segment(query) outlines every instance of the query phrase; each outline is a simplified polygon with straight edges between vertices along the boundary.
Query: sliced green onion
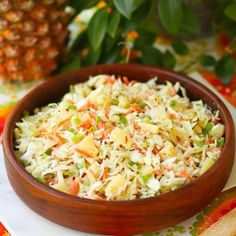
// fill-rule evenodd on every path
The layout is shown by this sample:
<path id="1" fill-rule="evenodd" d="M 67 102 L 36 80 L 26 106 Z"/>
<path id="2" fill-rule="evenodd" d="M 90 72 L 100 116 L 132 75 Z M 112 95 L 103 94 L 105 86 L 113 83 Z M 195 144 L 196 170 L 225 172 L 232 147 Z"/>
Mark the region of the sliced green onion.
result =
<path id="1" fill-rule="evenodd" d="M 73 110 L 77 110 L 77 106 L 73 104 L 71 104 L 68 108 L 68 109 Z"/>
<path id="2" fill-rule="evenodd" d="M 150 179 L 151 176 L 149 175 L 144 175 L 146 176 L 142 176 L 143 181 L 146 182 Z"/>
<path id="3" fill-rule="evenodd" d="M 171 108 L 172 107 L 176 106 L 177 103 L 176 100 L 172 100 L 170 103 Z"/>
<path id="4" fill-rule="evenodd" d="M 133 166 L 135 163 L 131 161 L 129 162 L 128 163 L 129 166 Z"/>
<path id="5" fill-rule="evenodd" d="M 96 118 L 96 122 L 99 122 L 103 119 L 99 116 L 96 116 L 95 120 Z"/>
<path id="6" fill-rule="evenodd" d="M 148 142 L 144 142 L 142 146 L 144 147 L 142 148 L 148 148 L 149 147 L 149 143 Z"/>
<path id="7" fill-rule="evenodd" d="M 224 139 L 220 140 L 218 140 L 217 143 L 217 147 L 223 147 L 225 143 Z"/>
<path id="8" fill-rule="evenodd" d="M 80 133 L 76 135 L 71 138 L 71 142 L 72 141 L 75 143 L 79 142 L 84 136 L 84 135 Z"/>
<path id="9" fill-rule="evenodd" d="M 42 159 L 48 158 L 46 157 L 50 156 L 46 153 L 44 153 L 41 155 Z"/>
<path id="10" fill-rule="evenodd" d="M 75 129 L 71 127 L 71 128 L 68 129 L 69 132 L 74 133 L 77 131 Z"/>
<path id="11" fill-rule="evenodd" d="M 121 124 L 122 122 L 123 125 L 127 125 L 128 123 L 128 121 L 126 117 L 124 116 L 120 116 L 119 120 Z"/>
<path id="12" fill-rule="evenodd" d="M 205 134 L 205 135 L 209 133 L 209 131 L 213 128 L 213 124 L 210 122 L 209 121 L 203 129 L 203 134 Z"/>
<path id="13" fill-rule="evenodd" d="M 138 106 L 142 109 L 146 108 L 145 107 L 145 104 L 141 103 L 143 104 L 138 104 Z"/>

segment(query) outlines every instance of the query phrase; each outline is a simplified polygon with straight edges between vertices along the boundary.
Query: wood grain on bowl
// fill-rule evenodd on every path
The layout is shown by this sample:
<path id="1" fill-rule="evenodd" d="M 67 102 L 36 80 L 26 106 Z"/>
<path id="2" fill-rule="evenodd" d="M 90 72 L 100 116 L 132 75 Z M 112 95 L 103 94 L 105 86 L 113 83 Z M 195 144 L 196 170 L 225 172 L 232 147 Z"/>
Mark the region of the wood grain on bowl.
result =
<path id="1" fill-rule="evenodd" d="M 23 98 L 10 115 L 6 123 L 3 138 L 3 142 L 5 161 L 8 177 L 12 186 L 22 201 L 35 211 L 46 218 L 57 223 L 80 231 L 103 234 L 116 235 L 124 235 L 155 231 L 178 223 L 192 216 L 198 212 L 214 199 L 221 191 L 227 181 L 233 165 L 235 148 L 234 143 L 235 138 L 233 121 L 229 111 L 224 104 L 214 93 L 204 86 L 197 82 L 183 75 L 155 67 L 136 65 L 100 65 L 92 67 L 83 68 L 78 71 L 60 75 L 47 81 L 40 85 Z M 219 110 L 222 121 L 225 125 L 225 145 L 220 157 L 212 167 L 204 174 L 189 184 L 174 191 L 162 194 L 158 196 L 145 199 L 141 199 L 126 201 L 102 201 L 78 198 L 55 190 L 39 182 L 26 171 L 24 167 L 15 156 L 13 147 L 15 123 L 21 119 L 22 115 L 25 110 L 32 112 L 36 107 L 40 107 L 49 103 L 57 101 L 69 90 L 69 86 L 86 80 L 90 76 L 98 75 L 99 74 L 109 74 L 125 76 L 132 80 L 145 81 L 156 76 L 158 77 L 158 83 L 163 83 L 166 81 L 174 82 L 178 81 L 186 88 L 189 99 L 201 99 L 215 110 Z"/>

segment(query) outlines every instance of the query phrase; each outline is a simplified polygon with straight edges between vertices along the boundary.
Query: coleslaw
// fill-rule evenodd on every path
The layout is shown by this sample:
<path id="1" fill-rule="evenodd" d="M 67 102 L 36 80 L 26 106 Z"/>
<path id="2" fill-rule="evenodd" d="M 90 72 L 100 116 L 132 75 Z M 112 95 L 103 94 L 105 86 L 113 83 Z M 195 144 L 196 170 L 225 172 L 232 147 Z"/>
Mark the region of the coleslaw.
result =
<path id="1" fill-rule="evenodd" d="M 134 81 L 129 81 L 127 77 L 117 77 L 110 75 L 98 75 L 89 78 L 86 82 L 77 84 L 70 87 L 70 91 L 57 103 L 52 103 L 40 108 L 35 109 L 34 114 L 30 115 L 26 112 L 21 121 L 16 124 L 15 133 L 16 153 L 28 172 L 41 182 L 57 190 L 79 197 L 100 200 L 128 200 L 151 197 L 170 191 L 187 184 L 198 177 L 209 169 L 219 157 L 224 145 L 224 126 L 220 121 L 219 111 L 212 111 L 202 100 L 190 101 L 184 88 L 178 82 L 174 84 L 167 81 L 166 84 L 156 84 L 157 78 L 152 79 L 145 83 Z"/>

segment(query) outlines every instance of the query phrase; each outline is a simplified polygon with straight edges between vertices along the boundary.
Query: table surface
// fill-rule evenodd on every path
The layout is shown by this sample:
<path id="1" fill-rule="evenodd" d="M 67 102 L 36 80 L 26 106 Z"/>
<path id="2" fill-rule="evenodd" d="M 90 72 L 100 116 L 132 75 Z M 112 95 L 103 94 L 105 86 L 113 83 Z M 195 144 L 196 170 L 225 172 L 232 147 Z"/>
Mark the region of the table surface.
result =
<path id="1" fill-rule="evenodd" d="M 52 236 L 56 235 L 59 236 L 90 235 L 84 233 L 72 230 L 66 228 L 51 222 L 47 220 L 40 216 L 29 208 L 20 200 L 11 187 L 8 181 L 4 165 L 2 147 L 0 144 L 0 169 L 2 170 L 0 173 L 0 222 L 2 222 L 8 230 L 12 236 L 32 236 L 30 235 L 39 236 Z M 191 231 L 190 229 L 197 217 L 195 216 L 180 224 L 176 227 L 172 227 L 161 231 L 160 234 L 149 234 L 152 235 L 168 235 L 168 232 L 174 232 L 174 236 L 183 235 L 191 235 Z M 231 106 L 220 94 L 204 80 L 201 77 L 197 72 L 193 72 L 190 76 L 205 84 L 218 94 L 225 102 L 231 112 L 232 116 L 236 124 L 236 109 Z M 225 188 L 226 189 L 236 186 L 236 162 L 235 162 L 233 170 Z"/>

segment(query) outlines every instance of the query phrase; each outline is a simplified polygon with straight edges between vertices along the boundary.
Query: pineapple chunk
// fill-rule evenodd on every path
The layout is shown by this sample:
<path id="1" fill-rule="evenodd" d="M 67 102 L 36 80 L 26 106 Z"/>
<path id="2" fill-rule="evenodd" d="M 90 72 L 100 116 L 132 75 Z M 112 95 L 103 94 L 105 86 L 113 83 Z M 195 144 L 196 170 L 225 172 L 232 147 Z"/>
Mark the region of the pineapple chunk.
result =
<path id="1" fill-rule="evenodd" d="M 209 134 L 212 136 L 217 138 L 221 138 L 224 134 L 224 125 L 219 123 L 214 126 L 213 127 L 210 131 Z"/>
<path id="2" fill-rule="evenodd" d="M 123 96 L 119 96 L 119 101 L 118 106 L 124 108 L 128 108 L 130 103 L 128 99 L 127 98 Z"/>
<path id="3" fill-rule="evenodd" d="M 62 192 L 69 193 L 70 193 L 69 187 L 66 185 L 65 180 L 61 171 L 58 171 L 57 173 L 57 177 L 58 183 L 51 186 L 53 188 Z"/>
<path id="4" fill-rule="evenodd" d="M 213 159 L 209 158 L 205 159 L 205 160 L 202 166 L 200 171 L 200 175 L 204 173 L 215 163 Z"/>
<path id="5" fill-rule="evenodd" d="M 102 94 L 98 96 L 96 100 L 97 104 L 100 105 L 109 105 L 110 104 L 110 100 L 109 96 L 105 95 L 106 94 Z"/>
<path id="6" fill-rule="evenodd" d="M 152 166 L 150 165 L 146 165 L 142 167 L 140 171 L 142 176 L 146 176 L 152 174 L 153 174 L 154 170 Z"/>
<path id="7" fill-rule="evenodd" d="M 99 156 L 98 155 L 99 151 L 96 146 L 92 137 L 88 136 L 86 136 L 86 137 L 82 139 L 78 145 L 78 148 L 86 152 L 92 156 L 95 157 Z"/>
<path id="8" fill-rule="evenodd" d="M 105 189 L 105 195 L 110 199 L 114 199 L 116 195 L 117 196 L 120 195 L 126 188 L 129 182 L 125 179 L 125 177 L 119 174 L 111 178 L 111 181 L 110 181 Z"/>
<path id="9" fill-rule="evenodd" d="M 182 128 L 177 127 L 173 127 L 170 132 L 171 136 L 176 143 L 180 142 L 179 141 L 178 139 L 180 139 L 182 143 L 184 141 L 185 137 L 185 130 Z"/>
<path id="10" fill-rule="evenodd" d="M 158 121 L 156 120 L 162 121 L 168 118 L 168 114 L 167 113 L 164 105 L 159 105 L 157 108 L 153 108 L 150 112 L 149 114 L 154 121 Z"/>
<path id="11" fill-rule="evenodd" d="M 164 145 L 164 147 L 160 152 L 161 155 L 166 156 L 174 156 L 176 155 L 176 151 L 173 144 L 169 141 L 166 141 Z"/>
<path id="12" fill-rule="evenodd" d="M 200 125 L 197 124 L 193 129 L 196 134 L 201 134 L 202 133 L 202 129 Z"/>
<path id="13" fill-rule="evenodd" d="M 118 122 L 119 120 L 119 116 L 117 115 L 111 115 L 110 117 L 110 121 L 113 122 Z"/>
<path id="14" fill-rule="evenodd" d="M 141 130 L 150 132 L 151 133 L 157 134 L 159 130 L 159 127 L 156 125 L 145 123 L 139 123 L 139 125 L 141 129 Z"/>
<path id="15" fill-rule="evenodd" d="M 203 128 L 205 127 L 207 123 L 207 119 L 204 117 L 200 117 L 198 123 L 199 126 Z"/>
<path id="16" fill-rule="evenodd" d="M 111 140 L 118 144 L 126 148 L 130 148 L 132 144 L 129 136 L 128 132 L 124 130 L 117 127 L 111 132 L 110 138 L 113 139 Z"/>

